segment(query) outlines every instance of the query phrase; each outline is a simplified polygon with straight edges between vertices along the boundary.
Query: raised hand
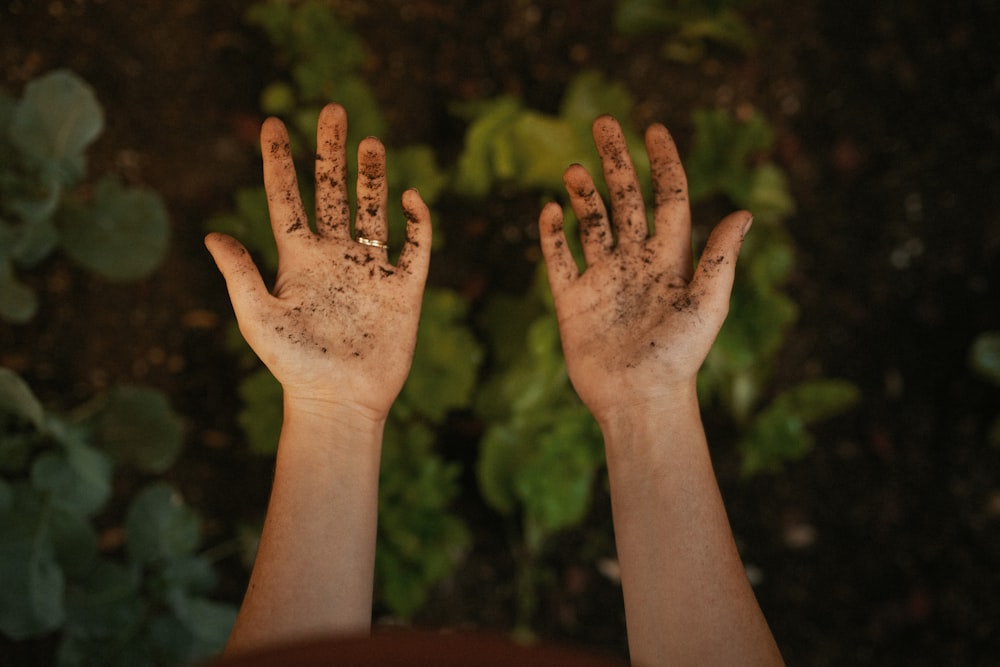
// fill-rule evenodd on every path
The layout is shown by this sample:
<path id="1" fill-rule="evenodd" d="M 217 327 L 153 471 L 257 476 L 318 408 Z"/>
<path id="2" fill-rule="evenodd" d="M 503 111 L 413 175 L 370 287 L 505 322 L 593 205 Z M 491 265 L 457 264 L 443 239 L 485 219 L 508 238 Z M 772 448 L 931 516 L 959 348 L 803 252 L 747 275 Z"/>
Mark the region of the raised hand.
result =
<path id="1" fill-rule="evenodd" d="M 431 245 L 430 212 L 415 190 L 405 192 L 402 202 L 407 221 L 407 238 L 396 265 L 388 261 L 386 160 L 384 146 L 373 136 L 360 142 L 354 239 L 351 235 L 346 156 L 347 120 L 344 108 L 331 103 L 322 110 L 317 130 L 316 181 L 316 232 L 312 231 L 302 204 L 285 126 L 276 119 L 267 119 L 261 131 L 265 184 L 272 227 L 280 261 L 273 291 L 269 293 L 249 254 L 237 240 L 221 234 L 210 234 L 205 242 L 224 276 L 242 334 L 284 388 L 286 405 L 290 402 L 345 405 L 377 420 L 384 418 L 405 381 L 412 358 Z"/>
<path id="2" fill-rule="evenodd" d="M 745 210 L 728 215 L 712 232 L 696 269 L 692 267 L 691 220 L 686 178 L 673 140 L 663 125 L 652 125 L 644 137 L 651 164 L 655 212 L 651 234 L 639 184 L 619 123 L 608 115 L 595 120 L 593 132 L 611 202 L 611 219 L 589 173 L 579 165 L 569 166 L 563 178 L 577 219 L 587 268 L 580 274 L 566 243 L 560 205 L 549 202 L 540 215 L 541 243 L 556 308 L 569 375 L 579 395 L 601 423 L 617 408 L 646 404 L 654 405 L 680 388 L 689 390 L 726 316 L 738 252 L 752 218 Z"/>

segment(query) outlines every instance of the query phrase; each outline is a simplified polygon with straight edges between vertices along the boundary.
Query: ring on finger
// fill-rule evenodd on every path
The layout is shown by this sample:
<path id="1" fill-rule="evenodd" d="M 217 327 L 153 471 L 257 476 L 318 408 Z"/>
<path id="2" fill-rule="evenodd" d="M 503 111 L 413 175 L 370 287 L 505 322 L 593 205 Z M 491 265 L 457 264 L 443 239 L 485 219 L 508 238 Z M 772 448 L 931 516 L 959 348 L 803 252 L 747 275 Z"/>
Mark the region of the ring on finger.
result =
<path id="1" fill-rule="evenodd" d="M 388 249 L 388 244 L 375 239 L 368 238 L 358 235 L 355 240 L 360 244 L 377 248 Z"/>

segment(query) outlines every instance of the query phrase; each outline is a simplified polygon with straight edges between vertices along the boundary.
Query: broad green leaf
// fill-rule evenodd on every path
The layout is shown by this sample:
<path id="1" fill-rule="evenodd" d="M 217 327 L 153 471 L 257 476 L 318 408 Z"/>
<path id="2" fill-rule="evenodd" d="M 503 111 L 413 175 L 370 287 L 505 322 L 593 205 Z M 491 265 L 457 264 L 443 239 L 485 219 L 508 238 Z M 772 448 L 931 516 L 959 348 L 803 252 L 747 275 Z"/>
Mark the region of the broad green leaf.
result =
<path id="1" fill-rule="evenodd" d="M 175 616 L 194 639 L 191 646 L 189 655 L 183 656 L 188 661 L 197 660 L 222 651 L 236 619 L 237 609 L 232 605 L 214 601 L 202 597 L 183 595 L 171 595 L 169 599 L 170 607 Z"/>
<path id="2" fill-rule="evenodd" d="M 18 375 L 9 369 L 0 367 L 0 413 L 5 413 L 24 420 L 34 425 L 37 430 L 44 430 L 45 424 L 45 413 L 43 407 L 26 382 Z"/>
<path id="3" fill-rule="evenodd" d="M 77 637 L 85 637 L 107 641 L 113 645 L 136 632 L 136 628 L 143 622 L 143 602 L 140 597 L 139 582 L 136 573 L 114 562 L 99 559 L 84 575 L 75 578 L 73 585 L 68 588 L 66 599 L 67 616 L 66 623 L 66 634 Z M 91 654 L 91 661 L 100 654 Z"/>
<path id="4" fill-rule="evenodd" d="M 121 385 L 110 390 L 98 421 L 97 434 L 100 441 L 117 460 L 128 463 L 145 472 L 162 473 L 174 464 L 181 450 L 183 439 L 183 422 L 172 409 L 165 394 L 160 391 L 145 387 Z"/>
<path id="5" fill-rule="evenodd" d="M 514 181 L 522 189 L 540 189 L 559 192 L 563 188 L 562 175 L 568 165 L 583 160 L 587 152 L 571 125 L 563 119 L 528 110 L 520 114 L 501 140 L 509 142 L 512 159 L 507 169 L 502 169 L 500 165 L 496 165 L 496 176 L 502 180 Z"/>
<path id="6" fill-rule="evenodd" d="M 535 525 L 540 537 L 577 524 L 584 516 L 589 506 L 594 477 L 603 460 L 603 441 L 595 423 L 583 405 L 574 405 L 567 408 L 552 416 L 552 423 L 537 439 L 515 482 L 516 494 L 526 510 L 526 520 Z M 542 545 L 537 543 L 530 546 L 538 550 Z"/>
<path id="7" fill-rule="evenodd" d="M 9 130 L 10 139 L 29 160 L 42 167 L 48 166 L 58 171 L 64 184 L 72 184 L 82 177 L 85 169 L 84 151 L 101 133 L 104 123 L 103 112 L 91 87 L 78 76 L 67 70 L 56 70 L 29 83 L 14 111 Z"/>
<path id="8" fill-rule="evenodd" d="M 282 388 L 267 368 L 261 367 L 241 381 L 238 389 L 243 405 L 237 419 L 247 439 L 250 450 L 258 454 L 274 454 L 277 449 L 283 417 Z"/>
<path id="9" fill-rule="evenodd" d="M 66 512 L 84 517 L 93 516 L 104 504 L 111 495 L 111 463 L 104 454 L 88 446 L 76 445 L 59 452 L 50 451 L 43 454 L 33 463 L 30 480 L 35 488 L 46 493 L 52 506 Z"/>
<path id="10" fill-rule="evenodd" d="M 813 447 L 813 438 L 807 429 L 808 425 L 838 415 L 858 401 L 859 393 L 855 384 L 842 380 L 824 379 L 801 383 L 777 396 L 764 410 L 757 414 L 739 445 L 743 455 L 742 473 L 747 476 L 763 472 L 777 472 L 785 462 L 802 458 Z"/>
<path id="11" fill-rule="evenodd" d="M 43 636 L 57 629 L 63 622 L 65 616 L 64 599 L 65 584 L 63 574 L 56 561 L 49 529 L 42 513 L 15 511 L 0 514 L 0 580 L 3 584 L 0 588 L 0 631 L 15 641 Z"/>
<path id="12" fill-rule="evenodd" d="M 216 576 L 210 561 L 200 556 L 190 556 L 176 559 L 167 564 L 161 574 L 163 582 L 168 590 L 199 594 L 207 594 L 216 586 Z"/>
<path id="13" fill-rule="evenodd" d="M 482 355 L 481 347 L 464 321 L 468 305 L 456 292 L 442 289 L 429 289 L 425 292 L 422 306 L 418 339 L 411 370 L 401 396 L 407 407 L 436 423 L 442 421 L 450 410 L 470 406 Z"/>
<path id="14" fill-rule="evenodd" d="M 503 145 L 503 139 L 498 140 L 515 120 L 523 108 L 521 102 L 515 98 L 506 96 L 480 103 L 467 109 L 475 114 L 466 134 L 463 148 L 456 165 L 454 187 L 457 193 L 472 196 L 483 196 L 487 194 L 494 183 L 496 158 L 495 153 L 497 140 Z M 458 108 L 459 115 L 464 112 Z"/>
<path id="15" fill-rule="evenodd" d="M 23 324 L 31 320 L 37 311 L 38 303 L 35 293 L 27 286 L 17 280 L 13 273 L 13 269 L 8 258 L 0 255 L 0 318 L 14 324 Z"/>
<path id="16" fill-rule="evenodd" d="M 59 233 L 51 219 L 45 217 L 35 221 L 25 222 L 20 225 L 17 237 L 10 247 L 10 256 L 20 267 L 33 267 L 50 255 L 59 244 Z"/>
<path id="17" fill-rule="evenodd" d="M 133 501 L 126 515 L 126 526 L 127 536 L 126 549 L 131 561 L 138 564 L 168 562 L 191 555 L 197 547 L 200 537 L 200 521 L 198 515 L 184 504 L 179 494 L 165 483 L 154 483 L 143 490 Z"/>
<path id="18" fill-rule="evenodd" d="M 980 376 L 1000 386 L 1000 331 L 988 331 L 977 336 L 970 349 L 970 363 L 972 367 Z"/>
<path id="19" fill-rule="evenodd" d="M 78 511 L 71 512 L 54 508 L 49 517 L 54 551 L 58 563 L 68 578 L 78 577 L 87 572 L 93 567 L 98 556 L 98 539 L 96 531 L 86 516 Z"/>
<path id="20" fill-rule="evenodd" d="M 112 281 L 134 281 L 148 276 L 160 266 L 167 253 L 170 231 L 169 217 L 162 199 L 153 191 L 135 187 L 125 187 L 112 177 L 106 177 L 95 186 L 93 199 L 89 206 L 68 207 L 62 221 L 62 247 L 69 256 L 85 267 Z"/>
<path id="21" fill-rule="evenodd" d="M 459 493 L 458 480 L 460 470 L 457 465 L 445 463 L 434 451 L 435 435 L 430 428 L 420 422 L 400 423 L 390 417 L 385 432 L 379 490 L 379 548 L 376 553 L 376 580 L 379 598 L 402 618 L 409 618 L 423 603 L 430 587 L 452 572 L 468 543 L 469 535 L 464 523 L 448 509 Z"/>

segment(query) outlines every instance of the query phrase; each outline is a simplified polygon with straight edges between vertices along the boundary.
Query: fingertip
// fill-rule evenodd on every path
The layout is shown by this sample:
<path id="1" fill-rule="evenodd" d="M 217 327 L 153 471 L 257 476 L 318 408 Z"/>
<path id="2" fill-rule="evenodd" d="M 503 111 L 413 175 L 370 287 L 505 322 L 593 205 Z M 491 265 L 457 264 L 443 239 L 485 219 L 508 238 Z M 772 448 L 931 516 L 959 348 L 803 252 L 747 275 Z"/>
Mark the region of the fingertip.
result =
<path id="1" fill-rule="evenodd" d="M 326 120 L 334 121 L 341 119 L 346 119 L 347 114 L 345 108 L 341 105 L 334 102 L 329 102 L 321 109 L 320 117 Z"/>
<path id="2" fill-rule="evenodd" d="M 384 157 L 385 153 L 385 147 L 379 138 L 374 136 L 367 136 L 359 142 L 358 151 L 359 157 L 365 155 L 372 157 Z"/>
<path id="3" fill-rule="evenodd" d="M 556 202 L 550 201 L 543 207 L 539 217 L 540 232 L 544 235 L 559 233 L 563 231 L 564 219 L 562 207 Z"/>

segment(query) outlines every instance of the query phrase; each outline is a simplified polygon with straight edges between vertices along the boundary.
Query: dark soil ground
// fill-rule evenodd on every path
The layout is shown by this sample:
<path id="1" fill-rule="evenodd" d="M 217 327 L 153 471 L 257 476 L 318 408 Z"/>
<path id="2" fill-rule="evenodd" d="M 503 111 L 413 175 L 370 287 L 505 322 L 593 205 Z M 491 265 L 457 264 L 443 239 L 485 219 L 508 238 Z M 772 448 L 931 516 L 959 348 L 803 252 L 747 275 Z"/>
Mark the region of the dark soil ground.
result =
<path id="1" fill-rule="evenodd" d="M 1000 71 L 995 40 L 1000 8 L 991 0 L 860 2 L 755 3 L 749 17 L 760 44 L 750 58 L 714 51 L 694 65 L 667 64 L 659 55 L 659 37 L 628 40 L 610 34 L 611 1 L 474 2 L 470 0 L 351 2 L 337 2 L 372 49 L 366 72 L 392 125 L 391 143 L 429 142 L 447 157 L 459 147 L 464 126 L 447 113 L 448 101 L 516 92 L 537 108 L 553 110 L 570 75 L 593 66 L 626 83 L 637 101 L 633 121 L 641 127 L 657 119 L 669 125 L 684 149 L 690 138 L 690 109 L 703 105 L 762 109 L 779 133 L 777 157 L 790 175 L 799 210 L 788 224 L 800 250 L 792 288 L 803 313 L 780 367 L 787 381 L 822 375 L 851 378 L 864 390 L 859 408 L 819 429 L 816 452 L 779 475 L 740 481 L 736 452 L 722 444 L 715 451 L 719 477 L 744 558 L 762 578 L 756 592 L 790 665 L 983 665 L 1000 663 L 1000 450 L 987 445 L 986 429 L 1000 413 L 1000 391 L 968 372 L 966 352 L 977 332 L 1000 328 Z M 260 179 L 253 143 L 260 122 L 257 95 L 278 69 L 264 38 L 241 22 L 246 2 L 171 1 L 11 0 L 0 11 L 0 84 L 15 94 L 32 78 L 54 67 L 70 67 L 92 83 L 107 113 L 107 129 L 91 155 L 93 174 L 113 169 L 164 194 L 174 221 L 173 249 L 162 272 L 139 285 L 115 286 L 87 276 L 59 257 L 26 277 L 44 297 L 40 315 L 27 326 L 0 326 L 0 363 L 22 373 L 49 406 L 70 409 L 115 382 L 141 382 L 165 389 L 188 423 L 187 450 L 173 480 L 208 518 L 209 540 L 225 540 L 235 520 L 260 514 L 268 492 L 269 464 L 247 455 L 235 424 L 237 371 L 221 345 L 230 310 L 221 281 L 201 243 L 206 217 L 228 208 L 234 188 Z M 559 541 L 551 559 L 563 579 L 538 622 L 544 636 L 621 653 L 625 642 L 619 590 L 574 557 L 587 537 L 607 529 L 607 510 L 597 507 L 589 527 Z M 509 283 L 506 259 L 532 252 L 510 229 L 530 230 L 536 210 L 498 196 L 483 213 L 445 207 L 449 241 L 432 279 L 478 294 Z M 465 570 L 437 595 L 422 624 L 503 628 L 511 623 L 510 556 L 486 519 Z M 234 559 L 224 592 L 236 601 L 246 580 Z"/>

